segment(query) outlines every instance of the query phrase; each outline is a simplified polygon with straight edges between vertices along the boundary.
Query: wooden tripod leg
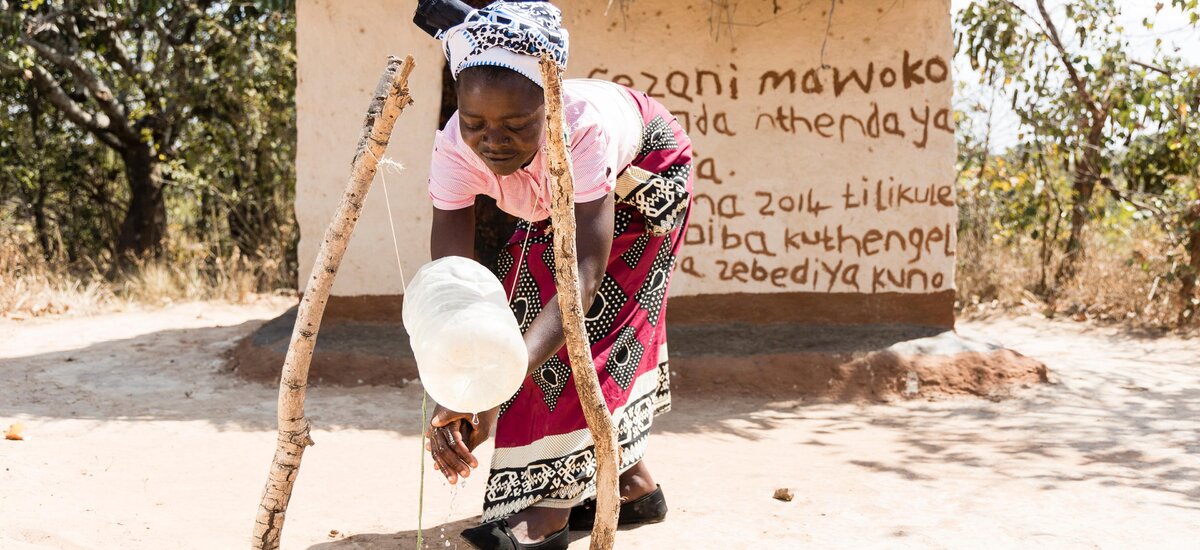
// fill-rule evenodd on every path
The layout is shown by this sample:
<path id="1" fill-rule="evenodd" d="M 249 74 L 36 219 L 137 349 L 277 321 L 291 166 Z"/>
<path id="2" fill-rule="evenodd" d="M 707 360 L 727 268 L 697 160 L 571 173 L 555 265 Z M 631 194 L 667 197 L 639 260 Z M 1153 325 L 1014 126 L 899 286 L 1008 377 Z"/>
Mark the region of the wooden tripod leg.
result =
<path id="1" fill-rule="evenodd" d="M 277 446 L 255 522 L 251 547 L 262 550 L 278 548 L 287 507 L 305 447 L 315 444 L 310 436 L 310 425 L 304 414 L 304 401 L 309 368 L 325 306 L 337 272 L 376 172 L 378 160 L 384 156 L 396 120 L 406 106 L 413 103 L 406 83 L 413 68 L 412 56 L 407 56 L 403 61 L 395 57 L 390 57 L 369 107 L 345 192 L 327 229 L 300 305 L 282 371 L 278 403 L 278 433 Z"/>
<path id="2" fill-rule="evenodd" d="M 574 189 L 571 162 L 565 143 L 560 70 L 556 63 L 543 53 L 541 63 L 545 100 L 548 169 L 551 177 L 552 216 L 557 294 L 562 313 L 565 336 L 573 378 L 586 420 L 593 437 L 597 467 L 596 485 L 597 505 L 590 546 L 591 550 L 610 550 L 614 543 L 620 503 L 618 479 L 619 457 L 616 432 L 599 384 L 585 327 L 578 275 Z"/>

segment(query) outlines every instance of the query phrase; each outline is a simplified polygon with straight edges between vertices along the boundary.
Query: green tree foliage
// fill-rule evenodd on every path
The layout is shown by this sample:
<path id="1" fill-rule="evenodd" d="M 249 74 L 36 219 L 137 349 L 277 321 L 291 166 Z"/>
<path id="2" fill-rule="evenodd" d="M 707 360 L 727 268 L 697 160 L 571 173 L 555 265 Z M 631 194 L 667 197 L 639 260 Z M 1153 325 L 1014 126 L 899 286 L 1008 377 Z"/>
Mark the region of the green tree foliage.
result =
<path id="1" fill-rule="evenodd" d="M 125 187 L 120 163 L 108 149 L 90 144 L 90 138 L 68 122 L 57 110 L 46 108 L 35 89 L 30 86 L 0 86 L 0 105 L 4 105 L 9 116 L 0 118 L 0 195 L 5 199 L 0 214 L 14 221 L 23 220 L 31 231 L 42 255 L 48 260 L 61 257 L 72 263 L 91 257 L 95 251 L 108 249 L 118 234 Z"/>
<path id="2" fill-rule="evenodd" d="M 1007 228 L 1037 237 L 1042 242 L 1043 273 L 1038 290 L 1052 297 L 1056 288 L 1071 281 L 1084 257 L 1084 232 L 1090 223 L 1131 210 L 1138 219 L 1161 225 L 1173 246 L 1185 247 L 1189 238 L 1199 239 L 1193 214 L 1200 157 L 1200 128 L 1196 114 L 1200 106 L 1200 70 L 1158 47 L 1150 59 L 1136 57 L 1130 44 L 1130 30 L 1120 26 L 1121 2 L 1114 0 L 1083 0 L 1048 6 L 1046 0 L 984 0 L 970 4 L 958 15 L 956 45 L 986 82 L 1004 91 L 1009 108 L 1019 117 L 1021 144 L 997 157 L 985 143 L 973 142 L 970 135 L 964 136 L 961 160 L 964 176 L 975 180 L 967 185 L 998 200 L 988 204 L 1002 204 L 1013 224 Z M 1184 11 L 1194 26 L 1200 18 L 1196 0 L 1170 0 L 1171 8 Z M 1194 281 L 1199 259 L 1181 263 L 1171 275 Z M 1052 281 L 1043 274 L 1057 247 L 1062 247 Z M 1104 194 L 1120 207 L 1107 206 L 1096 195 Z M 1152 20 L 1145 20 L 1142 31 L 1153 27 Z M 996 160 L 1007 161 L 1009 166 L 995 166 Z"/>
<path id="3" fill-rule="evenodd" d="M 290 280 L 296 236 L 291 210 L 294 182 L 295 19 L 293 2 L 246 2 L 127 0 L 0 0 L 0 105 L 8 115 L 0 123 L 0 185 L 7 201 L 2 207 L 32 228 L 43 255 L 111 264 L 129 259 L 170 259 L 169 254 L 188 252 L 215 264 L 234 255 L 274 263 L 278 273 L 264 278 L 263 286 Z"/>

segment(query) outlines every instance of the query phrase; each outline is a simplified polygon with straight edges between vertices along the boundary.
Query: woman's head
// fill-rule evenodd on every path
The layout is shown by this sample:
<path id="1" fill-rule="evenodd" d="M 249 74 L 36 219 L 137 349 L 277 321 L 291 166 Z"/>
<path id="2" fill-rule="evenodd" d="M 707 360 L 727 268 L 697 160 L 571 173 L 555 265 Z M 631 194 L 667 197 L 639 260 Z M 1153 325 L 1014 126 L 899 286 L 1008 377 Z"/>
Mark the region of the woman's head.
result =
<path id="1" fill-rule="evenodd" d="M 452 73 L 458 82 L 459 129 L 464 139 L 497 175 L 509 175 L 530 162 L 541 145 L 544 116 L 540 58 L 545 53 L 556 61 L 561 69 L 565 69 L 568 49 L 568 32 L 561 28 L 561 12 L 549 2 L 496 2 L 485 8 L 471 11 L 462 22 L 444 31 L 443 46 Z"/>
<path id="2" fill-rule="evenodd" d="M 502 67 L 521 74 L 541 87 L 540 57 L 548 54 L 564 71 L 567 65 L 569 46 L 569 33 L 561 27 L 562 20 L 561 11 L 551 3 L 538 1 L 497 1 L 484 8 L 470 11 L 461 22 L 443 31 L 441 36 L 443 47 L 452 74 L 456 80 L 461 72 L 471 67 L 482 66 Z M 458 12 L 446 15 L 445 20 L 454 20 Z"/>
<path id="3" fill-rule="evenodd" d="M 465 69 L 459 74 L 457 95 L 460 132 L 464 140 L 496 175 L 510 175 L 529 163 L 541 147 L 544 124 L 544 91 L 529 79 L 514 71 L 496 66 L 481 65 Z"/>

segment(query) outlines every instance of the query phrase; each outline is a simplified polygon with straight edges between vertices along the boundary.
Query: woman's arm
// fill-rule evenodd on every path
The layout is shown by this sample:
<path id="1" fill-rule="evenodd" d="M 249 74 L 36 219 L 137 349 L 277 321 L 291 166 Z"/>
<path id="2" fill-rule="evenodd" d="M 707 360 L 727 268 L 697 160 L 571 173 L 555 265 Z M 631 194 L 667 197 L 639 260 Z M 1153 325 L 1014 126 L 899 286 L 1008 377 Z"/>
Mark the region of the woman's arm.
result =
<path id="1" fill-rule="evenodd" d="M 468 477 L 478 462 L 471 452 L 488 437 L 498 415 L 498 407 L 478 414 L 479 425 L 471 425 L 472 415 L 451 411 L 438 405 L 426 430 L 427 448 L 433 457 L 435 469 L 440 470 L 453 485 L 459 477 Z M 577 203 L 575 209 L 581 297 L 585 310 L 591 305 L 604 277 L 613 241 L 614 211 L 614 197 L 610 193 L 605 198 L 586 203 Z M 474 236 L 474 208 L 468 207 L 454 212 L 435 209 L 431 240 L 431 252 L 433 259 L 454 255 L 473 258 Z M 523 336 L 529 352 L 527 375 L 551 357 L 565 344 L 560 307 L 556 296 L 550 300 Z"/>
<path id="2" fill-rule="evenodd" d="M 442 210 L 434 207 L 431 234 L 431 259 L 435 260 L 449 256 L 460 256 L 474 259 L 475 219 L 474 206 L 469 206 L 458 210 Z"/>
<path id="3" fill-rule="evenodd" d="M 451 483 L 456 483 L 458 476 L 467 477 L 472 469 L 478 466 L 478 460 L 469 452 L 486 440 L 497 415 L 498 408 L 480 414 L 480 425 L 475 426 L 470 423 L 474 415 L 453 411 L 436 404 L 429 425 L 425 428 L 426 448 L 431 454 L 436 469 L 442 472 Z M 474 257 L 475 221 L 474 206 L 470 206 L 457 210 L 444 210 L 434 207 L 431 231 L 430 251 L 432 261 L 449 256 Z"/>
<path id="4" fill-rule="evenodd" d="M 576 204 L 576 238 L 582 301 L 585 313 L 593 301 L 605 274 L 613 241 L 614 211 L 614 197 L 611 193 L 602 198 L 589 202 Z M 434 208 L 431 236 L 431 256 L 433 260 L 448 256 L 474 257 L 475 218 L 473 206 L 451 211 Z M 562 328 L 562 313 L 556 297 L 546 304 L 524 335 L 529 354 L 528 374 L 546 361 L 566 343 Z"/>
<path id="5" fill-rule="evenodd" d="M 581 297 L 585 314 L 591 305 L 602 282 L 608 263 L 613 241 L 614 211 L 614 195 L 610 193 L 603 198 L 585 203 L 577 203 L 575 209 L 577 227 L 576 235 Z M 558 299 L 554 296 L 546 305 L 531 324 L 524 337 L 529 354 L 527 375 L 553 356 L 566 343 L 562 325 L 562 314 Z"/>

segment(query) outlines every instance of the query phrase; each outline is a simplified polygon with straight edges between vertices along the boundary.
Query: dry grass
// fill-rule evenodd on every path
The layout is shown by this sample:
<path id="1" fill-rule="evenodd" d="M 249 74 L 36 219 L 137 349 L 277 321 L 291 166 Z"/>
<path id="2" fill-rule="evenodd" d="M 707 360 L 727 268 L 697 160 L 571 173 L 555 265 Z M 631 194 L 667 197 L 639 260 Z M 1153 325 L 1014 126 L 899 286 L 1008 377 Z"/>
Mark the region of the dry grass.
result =
<path id="1" fill-rule="evenodd" d="M 1031 239 L 1007 240 L 964 232 L 960 234 L 957 279 L 960 315 L 968 318 L 1014 311 L 1034 312 L 1049 316 L 1061 315 L 1080 320 L 1120 321 L 1143 326 L 1166 327 L 1175 324 L 1182 305 L 1178 296 L 1179 282 L 1167 276 L 1174 261 L 1163 253 L 1172 249 L 1148 223 L 1125 231 L 1087 232 L 1086 255 L 1077 278 L 1053 292 L 1053 304 L 1048 303 L 1047 294 L 1039 289 L 1043 269 L 1040 260 L 1041 243 Z M 28 236 L 0 233 L 0 317 L 14 319 L 59 315 L 87 314 L 131 307 L 160 306 L 182 301 L 219 299 L 239 303 L 256 300 L 264 279 L 278 280 L 279 265 L 254 265 L 235 254 L 230 258 L 212 258 L 198 246 L 172 248 L 168 262 L 142 265 L 121 276 L 106 278 L 100 268 L 90 264 L 83 268 L 44 260 Z M 1047 265 L 1045 279 L 1051 283 L 1059 258 L 1056 254 Z M 282 289 L 273 293 L 294 295 L 294 290 Z"/>
<path id="2" fill-rule="evenodd" d="M 1035 312 L 1048 316 L 1068 316 L 1077 320 L 1118 321 L 1141 326 L 1170 327 L 1176 324 L 1182 305 L 1179 296 L 1179 281 L 1168 275 L 1172 270 L 1174 261 L 1164 253 L 1172 248 L 1161 234 L 1148 224 L 1127 231 L 1089 232 L 1085 234 L 1085 255 L 1077 276 L 1052 292 L 1045 292 L 1039 287 L 1043 277 L 1040 243 L 1027 238 L 1014 243 L 992 238 L 978 239 L 965 234 L 960 237 L 957 277 L 960 315 L 974 317 L 1009 311 Z M 1057 252 L 1045 268 L 1045 281 L 1052 287 L 1060 256 Z"/>
<path id="3" fill-rule="evenodd" d="M 70 266 L 60 261 L 47 261 L 38 254 L 33 243 L 19 235 L 7 234 L 0 236 L 0 317 L 19 320 L 43 316 L 88 314 L 137 307 L 158 307 L 181 301 L 204 300 L 221 300 L 243 303 L 257 299 L 263 274 L 263 266 L 255 266 L 235 254 L 229 259 L 207 257 L 195 252 L 195 248 L 173 250 L 165 262 L 139 265 L 119 275 L 106 277 L 100 268 L 91 263 Z M 290 294 L 288 289 L 280 289 L 275 294 Z"/>

